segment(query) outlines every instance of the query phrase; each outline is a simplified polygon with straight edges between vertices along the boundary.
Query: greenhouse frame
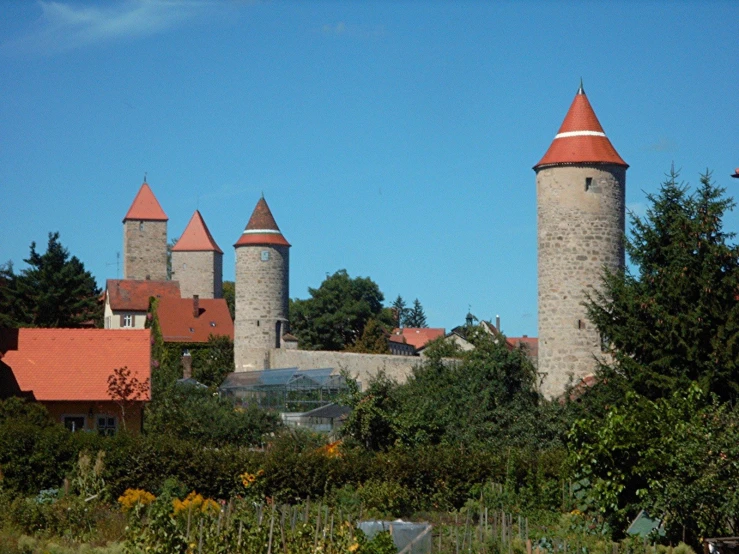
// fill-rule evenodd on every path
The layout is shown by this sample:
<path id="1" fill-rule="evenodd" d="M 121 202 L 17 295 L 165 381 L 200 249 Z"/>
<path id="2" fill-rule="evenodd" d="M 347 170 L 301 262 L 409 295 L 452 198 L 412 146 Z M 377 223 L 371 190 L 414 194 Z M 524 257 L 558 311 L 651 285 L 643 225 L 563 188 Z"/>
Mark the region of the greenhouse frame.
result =
<path id="1" fill-rule="evenodd" d="M 347 392 L 348 388 L 345 377 L 331 368 L 301 370 L 295 368 L 289 368 L 229 373 L 219 389 L 222 396 L 233 398 L 236 404 L 241 406 L 254 405 L 264 409 L 270 409 L 282 412 L 306 412 L 336 401 L 341 394 Z"/>

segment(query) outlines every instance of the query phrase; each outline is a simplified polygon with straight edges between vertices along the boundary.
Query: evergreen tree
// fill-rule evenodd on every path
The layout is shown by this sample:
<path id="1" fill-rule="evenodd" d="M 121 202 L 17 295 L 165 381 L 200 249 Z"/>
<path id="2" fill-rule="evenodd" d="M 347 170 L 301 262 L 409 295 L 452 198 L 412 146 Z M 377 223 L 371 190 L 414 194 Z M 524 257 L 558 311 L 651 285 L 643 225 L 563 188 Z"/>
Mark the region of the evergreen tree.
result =
<path id="1" fill-rule="evenodd" d="M 739 396 L 739 251 L 731 241 L 735 234 L 723 231 L 722 215 L 734 207 L 734 202 L 712 183 L 708 172 L 700 178 L 700 185 L 694 194 L 689 194 L 687 187 L 678 181 L 678 174 L 674 170 L 669 173 L 658 194 L 648 196 L 651 205 L 645 217 L 631 216 L 632 231 L 626 242 L 626 249 L 635 271 L 606 272 L 602 289 L 592 294 L 587 305 L 589 317 L 596 325 L 613 353 L 613 362 L 600 369 L 612 386 L 631 389 L 648 398 L 666 397 L 678 389 L 686 389 L 693 380 L 725 399 Z"/>
<path id="2" fill-rule="evenodd" d="M 13 326 L 48 327 L 67 327 L 72 328 L 93 325 L 100 326 L 102 319 L 102 304 L 99 299 L 101 291 L 97 286 L 94 278 L 77 257 L 70 257 L 67 249 L 63 247 L 59 241 L 59 233 L 50 233 L 46 252 L 40 255 L 36 250 L 36 242 L 32 243 L 30 257 L 24 261 L 30 266 L 15 275 L 11 264 L 6 265 L 0 275 L 0 313 L 4 313 L 3 324 Z"/>
<path id="3" fill-rule="evenodd" d="M 406 316 L 409 311 L 403 298 L 399 295 L 393 303 L 391 307 L 394 312 L 395 322 L 395 327 L 401 327 L 404 321 Z"/>
<path id="4" fill-rule="evenodd" d="M 424 328 L 428 326 L 423 308 L 419 300 L 415 298 L 412 308 L 408 312 L 404 320 L 404 326 L 412 328 Z"/>

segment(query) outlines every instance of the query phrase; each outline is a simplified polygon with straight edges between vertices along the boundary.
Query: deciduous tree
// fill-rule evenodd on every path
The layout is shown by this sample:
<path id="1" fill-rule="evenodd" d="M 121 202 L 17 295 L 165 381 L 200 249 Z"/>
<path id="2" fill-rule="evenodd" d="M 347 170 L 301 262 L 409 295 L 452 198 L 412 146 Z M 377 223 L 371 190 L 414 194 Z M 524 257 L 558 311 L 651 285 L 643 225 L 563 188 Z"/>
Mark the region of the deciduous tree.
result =
<path id="1" fill-rule="evenodd" d="M 376 318 L 387 324 L 392 324 L 392 317 L 389 310 L 383 308 L 384 297 L 377 284 L 370 279 L 361 277 L 351 278 L 345 270 L 340 270 L 325 279 L 318 289 L 309 288 L 310 298 L 290 300 L 290 320 L 291 332 L 298 337 L 300 347 L 304 349 L 323 350 L 343 350 L 353 345 L 362 335 L 367 324 L 371 319 Z"/>

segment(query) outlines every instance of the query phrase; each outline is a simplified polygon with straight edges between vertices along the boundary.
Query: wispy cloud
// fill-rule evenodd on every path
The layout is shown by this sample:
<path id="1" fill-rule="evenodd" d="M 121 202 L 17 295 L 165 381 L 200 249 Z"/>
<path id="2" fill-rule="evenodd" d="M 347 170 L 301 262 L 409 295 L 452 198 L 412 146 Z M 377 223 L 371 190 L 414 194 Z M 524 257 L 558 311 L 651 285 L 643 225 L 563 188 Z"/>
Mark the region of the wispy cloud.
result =
<path id="1" fill-rule="evenodd" d="M 4 51 L 20 51 L 41 54 L 46 54 L 69 50 L 89 45 L 148 36 L 168 30 L 192 19 L 214 4 L 207 0 L 124 0 L 116 3 L 102 3 L 94 6 L 52 1 L 40 1 L 41 15 L 28 32 L 2 45 Z"/>
<path id="2" fill-rule="evenodd" d="M 335 23 L 325 24 L 321 27 L 321 31 L 324 35 L 335 36 L 342 36 L 365 39 L 378 37 L 384 34 L 385 30 L 383 26 L 372 26 L 351 24 L 341 21 Z"/>
<path id="3" fill-rule="evenodd" d="M 672 152 L 676 150 L 677 146 L 673 141 L 667 138 L 663 137 L 658 139 L 655 143 L 645 146 L 644 150 L 648 151 L 657 152 Z"/>

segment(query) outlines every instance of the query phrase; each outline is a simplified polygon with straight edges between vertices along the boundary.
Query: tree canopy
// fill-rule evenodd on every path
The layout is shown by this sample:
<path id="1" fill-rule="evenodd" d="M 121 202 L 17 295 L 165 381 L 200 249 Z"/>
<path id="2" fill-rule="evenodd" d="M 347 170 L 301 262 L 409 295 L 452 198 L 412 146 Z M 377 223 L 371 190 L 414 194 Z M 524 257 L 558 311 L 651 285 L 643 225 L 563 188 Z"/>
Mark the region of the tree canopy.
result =
<path id="1" fill-rule="evenodd" d="M 428 327 L 424 310 L 419 300 L 416 298 L 413 303 L 413 307 L 408 310 L 404 317 L 404 326 L 412 328 L 423 328 Z"/>
<path id="2" fill-rule="evenodd" d="M 290 299 L 290 331 L 299 339 L 299 348 L 318 350 L 344 350 L 355 344 L 364 332 L 365 327 L 371 319 L 376 319 L 387 325 L 392 325 L 392 316 L 389 310 L 383 308 L 384 297 L 377 284 L 368 277 L 351 278 L 345 270 L 339 270 L 331 276 L 327 276 L 318 289 L 309 288 L 310 299 Z"/>
<path id="3" fill-rule="evenodd" d="M 95 325 L 100 326 L 102 319 L 102 304 L 100 300 L 100 291 L 93 276 L 76 256 L 70 257 L 68 250 L 59 242 L 59 233 L 50 233 L 46 253 L 37 253 L 35 241 L 31 245 L 30 257 L 24 261 L 30 266 L 15 274 L 12 263 L 6 264 L 0 271 L 0 325 L 15 327 L 61 327 L 72 328 Z"/>
<path id="4" fill-rule="evenodd" d="M 701 177 L 699 187 L 692 195 L 673 169 L 657 194 L 648 196 L 651 205 L 644 218 L 631 214 L 632 231 L 626 242 L 626 250 L 634 269 L 605 273 L 602 289 L 592 295 L 587 306 L 588 314 L 612 349 L 613 362 L 602 368 L 602 373 L 614 383 L 652 399 L 668 396 L 675 390 L 683 390 L 694 381 L 725 399 L 738 397 L 739 390 L 739 248 L 731 242 L 734 235 L 723 230 L 723 214 L 734 207 L 734 202 L 724 196 L 724 190 L 715 186 L 707 173 Z"/>
<path id="5" fill-rule="evenodd" d="M 541 446 L 561 443 L 563 425 L 555 421 L 559 406 L 551 407 L 542 402 L 535 389 L 536 379 L 535 369 L 523 350 L 508 348 L 504 342 L 478 329 L 472 329 L 468 338 L 476 347 L 468 352 L 457 351 L 458 361 L 453 362 L 434 353 L 414 371 L 405 384 L 397 384 L 382 376 L 371 382 L 365 393 L 354 390 L 347 401 L 354 408 L 343 429 L 346 435 L 355 439 L 369 449 L 389 448 L 397 442 L 411 446 L 439 444 L 464 444 L 469 446 L 496 443 L 511 446 Z"/>

